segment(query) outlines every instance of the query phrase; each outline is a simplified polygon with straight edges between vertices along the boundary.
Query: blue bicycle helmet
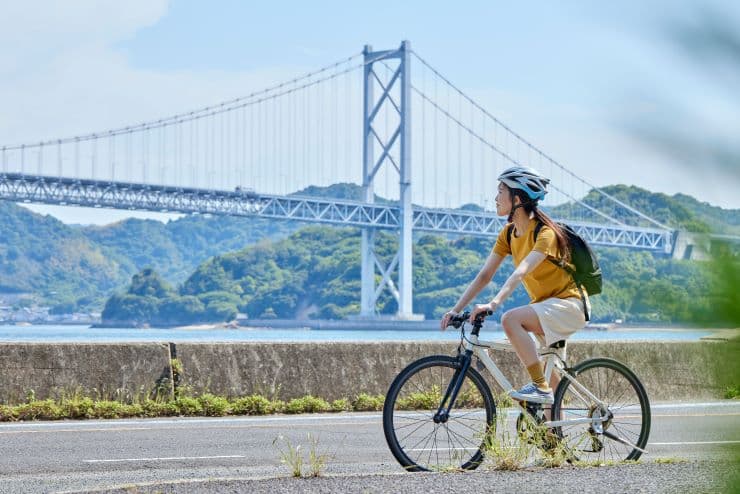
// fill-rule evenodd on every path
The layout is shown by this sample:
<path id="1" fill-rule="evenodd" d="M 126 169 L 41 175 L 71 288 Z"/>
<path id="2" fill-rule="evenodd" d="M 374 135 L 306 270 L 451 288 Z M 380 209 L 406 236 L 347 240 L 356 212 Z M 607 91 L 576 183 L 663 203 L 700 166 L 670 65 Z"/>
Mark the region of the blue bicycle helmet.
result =
<path id="1" fill-rule="evenodd" d="M 550 180 L 540 175 L 535 169 L 521 166 L 517 166 L 506 169 L 499 175 L 498 180 L 502 182 L 512 189 L 521 189 L 528 195 L 531 200 L 535 201 L 543 199 L 547 192 L 546 188 Z"/>

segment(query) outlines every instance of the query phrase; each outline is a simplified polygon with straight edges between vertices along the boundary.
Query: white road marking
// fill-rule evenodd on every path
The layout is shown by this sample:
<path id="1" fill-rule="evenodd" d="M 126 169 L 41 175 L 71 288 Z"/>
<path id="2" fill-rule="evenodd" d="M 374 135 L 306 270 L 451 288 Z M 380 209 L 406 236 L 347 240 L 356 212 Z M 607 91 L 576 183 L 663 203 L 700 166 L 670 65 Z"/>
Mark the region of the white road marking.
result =
<path id="1" fill-rule="evenodd" d="M 290 416 L 232 416 L 221 418 L 191 418 L 187 417 L 168 419 L 141 419 L 89 420 L 49 422 L 35 421 L 25 423 L 9 422 L 0 424 L 0 434 L 15 433 L 23 431 L 34 432 L 40 432 L 45 429 L 69 432 L 82 429 L 95 430 L 120 429 L 128 428 L 135 430 L 156 429 L 164 425 L 186 427 L 193 425 L 242 424 L 295 423 L 309 422 L 309 423 L 339 421 L 343 422 L 377 420 L 382 420 L 382 413 L 353 412 L 342 414 L 313 414 Z M 687 416 L 680 411 L 690 408 L 740 408 L 740 401 L 724 401 L 726 402 L 688 403 L 669 403 L 652 405 L 651 410 L 661 410 L 676 409 L 676 416 Z M 520 414 L 520 409 L 509 409 L 508 414 L 515 415 Z M 709 415 L 722 415 L 720 414 L 700 414 L 700 416 Z M 675 416 L 671 414 L 664 414 L 660 416 Z"/>
<path id="2" fill-rule="evenodd" d="M 704 445 L 727 444 L 740 444 L 740 440 L 729 440 L 725 441 L 704 441 L 682 442 L 649 442 L 648 445 L 651 446 L 669 446 L 692 445 Z"/>
<path id="3" fill-rule="evenodd" d="M 240 458 L 246 458 L 246 456 L 240 455 L 220 455 L 218 456 L 206 456 L 184 457 L 162 457 L 140 458 L 110 459 L 100 459 L 82 460 L 86 463 L 103 463 L 126 462 L 139 462 L 162 461 L 196 460 L 215 459 Z"/>

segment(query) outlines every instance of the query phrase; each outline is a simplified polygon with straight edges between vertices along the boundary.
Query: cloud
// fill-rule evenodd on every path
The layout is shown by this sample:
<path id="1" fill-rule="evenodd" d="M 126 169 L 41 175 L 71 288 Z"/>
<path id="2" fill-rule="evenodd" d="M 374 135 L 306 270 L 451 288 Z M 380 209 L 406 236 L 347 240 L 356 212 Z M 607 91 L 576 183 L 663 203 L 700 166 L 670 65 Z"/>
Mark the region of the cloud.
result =
<path id="1" fill-rule="evenodd" d="M 119 44 L 135 35 L 138 31 L 153 25 L 166 15 L 168 8 L 167 0 L 142 0 L 122 2 L 89 0 L 70 2 L 7 2 L 0 26 L 0 93 L 3 110 L 0 116 L 0 145 L 29 143 L 106 130 L 193 109 L 245 94 L 295 76 L 300 67 L 269 67 L 248 72 L 206 71 L 141 69 L 132 65 Z"/>

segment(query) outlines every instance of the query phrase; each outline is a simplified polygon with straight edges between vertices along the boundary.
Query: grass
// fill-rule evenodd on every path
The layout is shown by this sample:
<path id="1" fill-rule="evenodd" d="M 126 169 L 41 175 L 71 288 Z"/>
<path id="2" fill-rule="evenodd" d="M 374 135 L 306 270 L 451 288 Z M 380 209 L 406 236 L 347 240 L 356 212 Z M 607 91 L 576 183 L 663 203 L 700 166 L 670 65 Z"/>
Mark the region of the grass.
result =
<path id="1" fill-rule="evenodd" d="M 574 465 L 580 467 L 605 467 L 623 465 L 632 465 L 641 464 L 640 460 L 608 460 L 594 459 L 596 460 L 582 461 L 578 461 L 574 462 Z"/>
<path id="2" fill-rule="evenodd" d="M 676 457 L 665 457 L 661 458 L 656 458 L 653 463 L 660 464 L 679 464 L 688 462 L 688 460 L 684 458 Z"/>
<path id="3" fill-rule="evenodd" d="M 725 388 L 724 397 L 726 399 L 733 399 L 740 398 L 740 386 L 734 385 L 736 386 L 728 386 Z"/>
<path id="4" fill-rule="evenodd" d="M 188 396 L 181 393 L 170 399 L 152 398 L 145 394 L 114 399 L 99 399 L 82 395 L 78 392 L 61 396 L 57 400 L 50 399 L 38 400 L 33 392 L 29 392 L 27 396 L 28 402 L 15 405 L 0 404 L 0 422 L 41 420 L 80 419 L 109 419 L 139 417 L 196 416 L 263 415 L 280 413 L 293 414 L 356 411 L 374 411 L 383 410 L 384 396 L 361 393 L 353 399 L 343 398 L 329 402 L 322 398 L 310 395 L 285 401 L 273 399 L 257 394 L 239 397 L 227 397 L 206 393 L 196 396 Z"/>
<path id="5" fill-rule="evenodd" d="M 495 423 L 486 436 L 484 442 L 484 454 L 491 461 L 491 469 L 505 471 L 516 471 L 535 464 L 547 468 L 556 468 L 565 465 L 573 456 L 573 451 L 548 428 L 543 424 L 539 423 L 528 413 L 522 414 L 514 429 L 507 424 L 508 410 L 507 404 L 512 403 L 508 395 L 497 397 L 498 408 Z"/>
<path id="6" fill-rule="evenodd" d="M 289 439 L 282 435 L 273 440 L 273 445 L 278 451 L 281 463 L 288 466 L 293 477 L 304 477 L 303 467 L 307 463 L 302 452 L 302 445 L 299 444 L 295 446 Z M 309 469 L 308 476 L 313 477 L 320 477 L 322 474 L 331 455 L 324 453 L 319 453 L 319 442 L 318 438 L 310 433 L 308 433 L 307 437 L 309 445 L 307 461 Z"/>
<path id="7" fill-rule="evenodd" d="M 278 450 L 281 462 L 289 467 L 293 477 L 301 477 L 303 470 L 303 457 L 301 453 L 301 445 L 294 446 L 290 440 L 280 434 L 273 442 L 273 446 Z"/>

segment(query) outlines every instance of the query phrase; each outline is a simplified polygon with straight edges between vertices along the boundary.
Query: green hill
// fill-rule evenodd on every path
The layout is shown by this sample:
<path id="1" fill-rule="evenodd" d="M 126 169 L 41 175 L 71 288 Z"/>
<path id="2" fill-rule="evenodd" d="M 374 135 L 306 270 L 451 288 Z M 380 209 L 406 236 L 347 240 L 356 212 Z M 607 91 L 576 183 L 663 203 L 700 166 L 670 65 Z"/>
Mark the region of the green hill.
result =
<path id="1" fill-rule="evenodd" d="M 0 201 L 0 292 L 32 293 L 37 304 L 53 305 L 58 313 L 77 309 L 100 310 L 113 293 L 121 293 L 134 275 L 149 267 L 171 286 L 174 294 L 202 299 L 208 294 L 231 293 L 239 298 L 209 295 L 208 303 L 225 300 L 254 317 L 274 315 L 278 317 L 343 317 L 357 312 L 359 281 L 359 235 L 355 229 L 311 228 L 298 231 L 301 223 L 250 218 L 189 216 L 168 222 L 132 219 L 101 227 L 68 226 L 49 216 L 41 216 L 15 204 Z M 490 248 L 490 239 L 456 239 L 426 235 L 416 237 L 414 275 L 415 309 L 431 317 L 455 300 Z M 740 210 L 725 210 L 682 195 L 653 194 L 637 187 L 617 185 L 604 188 L 607 192 L 670 225 L 740 235 Z M 646 273 L 690 285 L 694 282 L 685 277 L 691 268 L 679 268 L 666 259 L 634 251 L 601 249 L 605 272 L 621 267 L 609 277 L 609 284 L 620 280 L 613 293 L 594 300 L 609 317 L 640 313 L 642 318 L 659 317 L 645 307 L 631 306 L 630 295 L 649 300 L 652 294 L 638 292 L 631 282 Z M 295 194 L 360 200 L 361 187 L 351 184 L 338 184 L 325 188 L 312 187 Z M 395 300 L 389 296 L 381 301 L 380 310 L 387 313 L 395 312 Z M 383 234 L 380 252 L 391 253 L 394 236 Z M 594 204 L 605 203 L 602 195 L 592 191 L 585 200 Z M 642 271 L 622 270 L 637 258 Z M 561 205 L 552 212 L 565 211 L 570 206 Z M 687 272 L 677 276 L 673 270 Z"/>
<path id="2" fill-rule="evenodd" d="M 187 324 L 222 321 L 220 314 L 246 313 L 251 318 L 342 318 L 359 313 L 360 291 L 360 233 L 358 229 L 311 226 L 297 231 L 288 238 L 275 242 L 263 242 L 235 252 L 215 257 L 200 265 L 179 289 L 167 291 L 161 295 L 137 295 L 137 277 L 128 293 L 110 299 L 103 314 L 104 321 L 109 324 L 141 322 L 141 314 L 147 311 L 153 315 L 146 321 L 163 324 Z M 593 298 L 594 321 L 624 320 L 663 322 L 711 321 L 710 280 L 701 263 L 669 259 L 644 252 L 609 248 L 597 249 L 606 281 L 603 294 Z M 455 241 L 432 235 L 417 237 L 414 247 L 414 310 L 433 320 L 452 307 L 482 265 L 491 248 L 489 239 L 460 238 Z M 395 235 L 381 232 L 377 236 L 377 255 L 386 263 L 398 247 Z M 507 260 L 479 301 L 491 300 L 494 287 L 501 286 L 514 268 Z M 380 314 L 393 314 L 398 309 L 395 301 L 387 291 L 378 303 Z M 520 286 L 501 310 L 528 303 L 526 294 Z M 173 303 L 182 308 L 178 311 L 158 312 L 158 307 L 170 307 Z M 147 277 L 154 276 L 152 285 L 160 286 L 155 273 L 145 273 Z"/>

